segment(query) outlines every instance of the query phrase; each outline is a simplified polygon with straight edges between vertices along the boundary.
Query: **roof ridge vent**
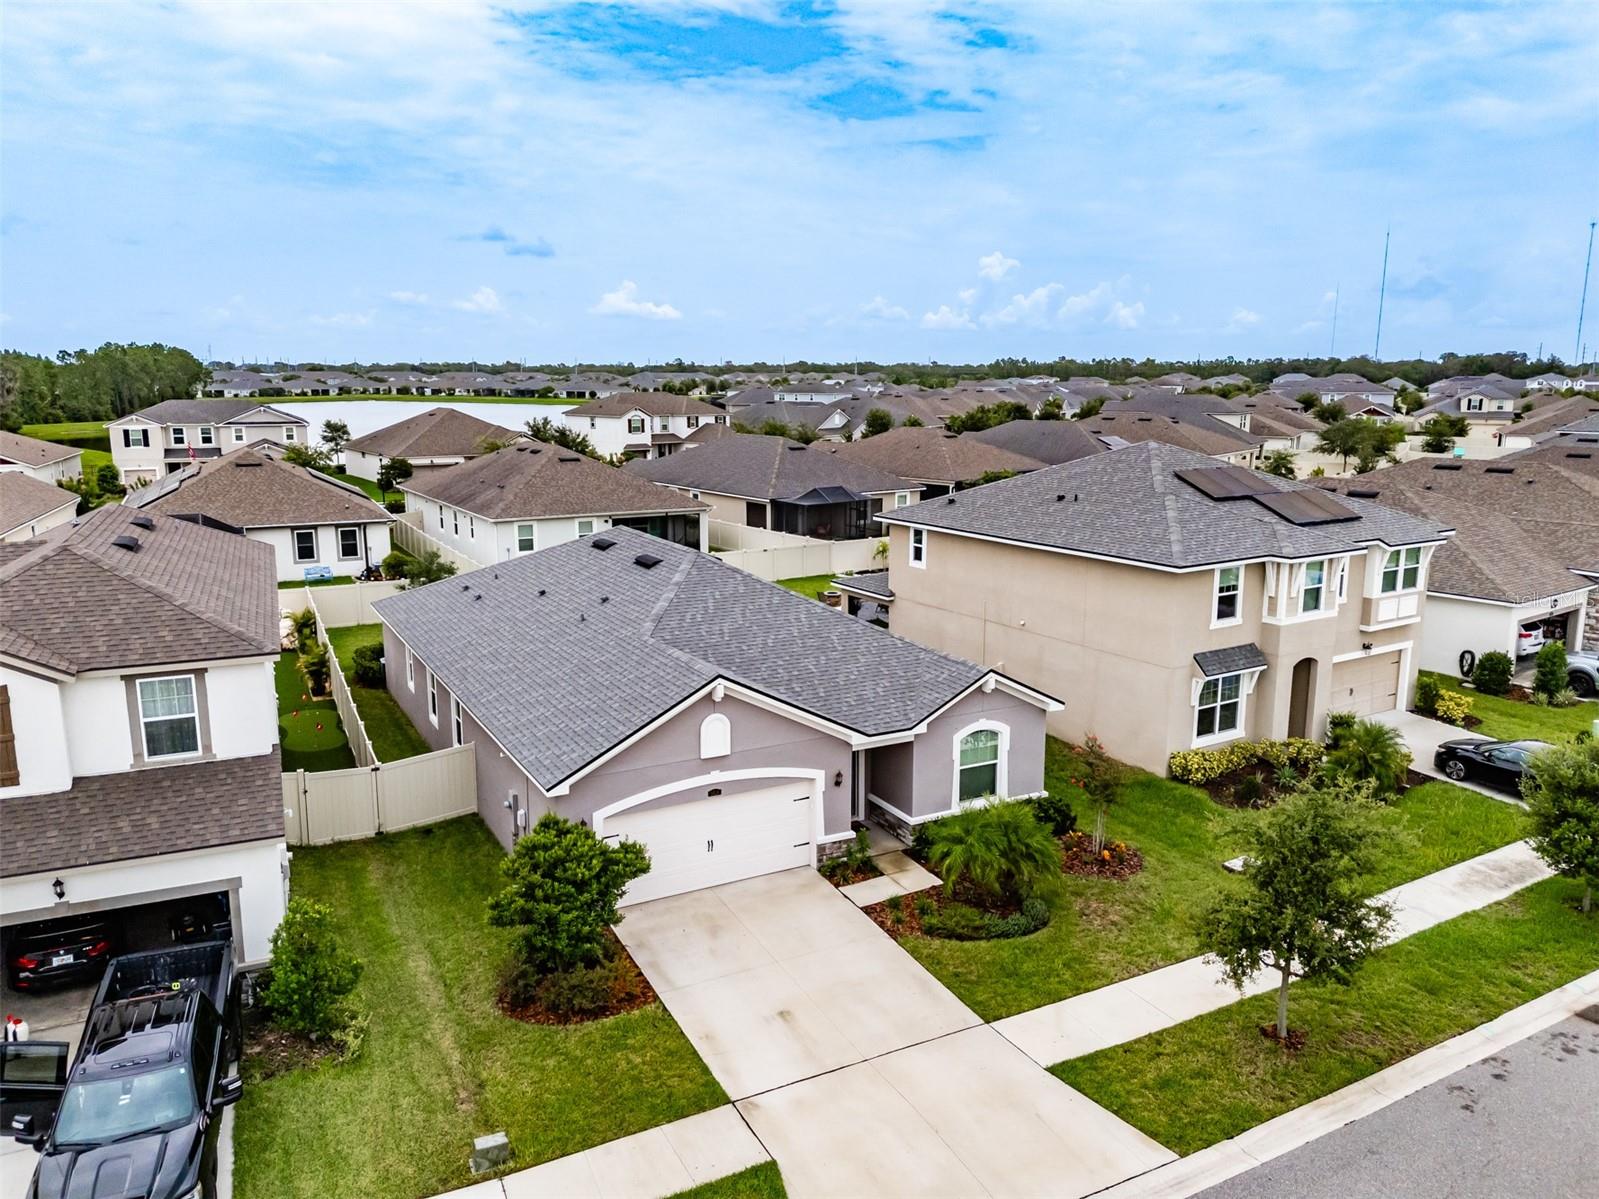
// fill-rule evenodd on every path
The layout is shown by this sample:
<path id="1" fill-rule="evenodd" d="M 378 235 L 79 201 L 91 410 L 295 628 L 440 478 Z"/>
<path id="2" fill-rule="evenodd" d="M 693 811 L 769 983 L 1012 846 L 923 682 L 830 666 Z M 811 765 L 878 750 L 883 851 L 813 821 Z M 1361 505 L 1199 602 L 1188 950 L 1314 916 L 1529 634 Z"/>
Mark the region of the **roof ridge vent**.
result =
<path id="1" fill-rule="evenodd" d="M 616 543 L 614 539 L 603 536 L 596 536 L 589 543 L 592 548 L 603 551 L 613 547 Z"/>

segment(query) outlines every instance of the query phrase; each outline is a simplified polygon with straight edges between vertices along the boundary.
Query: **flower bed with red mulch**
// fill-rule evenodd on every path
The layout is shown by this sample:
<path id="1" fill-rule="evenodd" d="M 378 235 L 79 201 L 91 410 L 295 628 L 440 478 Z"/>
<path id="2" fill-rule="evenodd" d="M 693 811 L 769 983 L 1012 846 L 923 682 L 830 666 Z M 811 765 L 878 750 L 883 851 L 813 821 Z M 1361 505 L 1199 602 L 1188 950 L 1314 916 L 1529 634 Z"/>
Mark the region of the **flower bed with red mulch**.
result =
<path id="1" fill-rule="evenodd" d="M 537 988 L 525 1002 L 515 1002 L 503 984 L 496 998 L 496 1006 L 506 1016 L 527 1023 L 546 1025 L 568 1025 L 585 1023 L 636 1010 L 656 1002 L 656 993 L 625 947 L 608 931 L 610 957 L 605 965 L 614 972 L 608 982 L 604 1006 L 574 1011 L 555 1011 L 540 999 Z"/>
<path id="2" fill-rule="evenodd" d="M 1062 869 L 1068 873 L 1080 876 L 1119 880 L 1131 877 L 1143 869 L 1144 863 L 1140 851 L 1120 841 L 1106 841 L 1104 847 L 1096 854 L 1092 847 L 1092 834 L 1075 830 L 1059 838 L 1062 851 Z"/>

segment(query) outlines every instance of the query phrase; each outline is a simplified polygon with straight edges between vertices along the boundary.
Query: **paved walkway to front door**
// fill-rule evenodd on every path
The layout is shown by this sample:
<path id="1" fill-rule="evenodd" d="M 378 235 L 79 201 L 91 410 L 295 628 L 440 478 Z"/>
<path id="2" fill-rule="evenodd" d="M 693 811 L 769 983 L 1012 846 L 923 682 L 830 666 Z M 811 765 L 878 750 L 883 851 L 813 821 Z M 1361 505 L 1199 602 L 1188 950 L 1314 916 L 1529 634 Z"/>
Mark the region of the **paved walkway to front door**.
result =
<path id="1" fill-rule="evenodd" d="M 630 907 L 617 932 L 750 1127 L 779 1164 L 789 1195 L 1056 1196 L 1073 1199 L 1169 1161 L 1174 1154 L 1054 1078 L 981 1021 L 813 869 L 800 869 Z"/>

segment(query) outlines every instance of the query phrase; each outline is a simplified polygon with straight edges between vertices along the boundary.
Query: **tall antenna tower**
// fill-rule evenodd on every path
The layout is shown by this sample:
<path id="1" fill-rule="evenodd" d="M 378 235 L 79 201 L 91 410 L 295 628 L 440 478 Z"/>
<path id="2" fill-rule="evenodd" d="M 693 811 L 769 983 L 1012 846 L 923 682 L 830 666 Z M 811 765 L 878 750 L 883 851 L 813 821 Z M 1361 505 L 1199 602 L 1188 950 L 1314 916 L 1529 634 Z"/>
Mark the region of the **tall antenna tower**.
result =
<path id="1" fill-rule="evenodd" d="M 1335 284 L 1335 299 L 1332 317 L 1332 327 L 1329 348 L 1329 358 L 1337 359 L 1335 351 L 1339 304 L 1341 285 Z"/>
<path id="2" fill-rule="evenodd" d="M 1386 281 L 1386 271 L 1388 263 L 1389 253 L 1390 230 L 1385 229 L 1385 241 L 1379 299 L 1379 308 L 1377 316 L 1376 334 L 1373 357 L 1374 361 L 1380 361 L 1380 344 Z"/>
<path id="3" fill-rule="evenodd" d="M 1576 342 L 1579 366 L 1584 359 L 1582 335 L 1585 313 L 1585 306 L 1591 265 L 1595 226 L 1596 222 L 1590 220 L 1590 235 L 1584 272 L 1584 280 L 1579 310 Z"/>

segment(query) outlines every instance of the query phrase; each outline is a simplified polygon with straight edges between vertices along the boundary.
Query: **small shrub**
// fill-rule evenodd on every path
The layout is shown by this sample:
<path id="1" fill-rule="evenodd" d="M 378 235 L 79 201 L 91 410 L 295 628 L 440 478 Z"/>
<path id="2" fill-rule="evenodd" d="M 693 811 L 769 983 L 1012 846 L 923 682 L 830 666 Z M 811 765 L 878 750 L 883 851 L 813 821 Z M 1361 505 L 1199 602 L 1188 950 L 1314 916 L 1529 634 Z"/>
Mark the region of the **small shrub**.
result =
<path id="1" fill-rule="evenodd" d="M 1022 801 L 994 801 L 932 822 L 928 838 L 928 860 L 944 879 L 947 893 L 962 879 L 991 895 L 1018 902 L 1060 881 L 1059 847 L 1049 829 L 1037 820 L 1030 805 Z"/>
<path id="2" fill-rule="evenodd" d="M 291 899 L 283 919 L 271 940 L 270 977 L 260 993 L 261 1002 L 276 1023 L 287 1030 L 315 1039 L 333 1036 L 350 1024 L 353 1015 L 346 1000 L 361 976 L 362 963 L 344 952 L 334 931 L 332 907 L 301 898 Z"/>
<path id="3" fill-rule="evenodd" d="M 1325 762 L 1328 772 L 1356 782 L 1370 782 L 1379 798 L 1396 795 L 1403 784 L 1412 759 L 1396 729 L 1373 720 L 1357 720 L 1342 733 L 1339 740 L 1329 751 Z"/>
<path id="4" fill-rule="evenodd" d="M 385 683 L 385 671 L 382 645 L 368 644 L 357 647 L 352 654 L 354 684 L 369 688 L 382 688 Z"/>
<path id="5" fill-rule="evenodd" d="M 1047 902 L 1035 896 L 1024 901 L 1020 911 L 1004 916 L 999 916 L 962 903 L 947 903 L 922 919 L 923 932 L 943 939 L 968 941 L 981 940 L 1008 939 L 1031 934 L 1048 924 L 1051 914 Z"/>
<path id="6" fill-rule="evenodd" d="M 1473 697 L 1451 691 L 1440 691 L 1434 707 L 1434 715 L 1440 720 L 1458 727 L 1464 727 L 1467 718 L 1471 713 L 1474 703 Z"/>
<path id="7" fill-rule="evenodd" d="M 1329 712 L 1327 719 L 1326 741 L 1329 747 L 1336 748 L 1347 734 L 1357 723 L 1357 717 L 1353 712 Z"/>
<path id="8" fill-rule="evenodd" d="M 297 646 L 303 650 L 317 642 L 317 619 L 314 611 L 309 607 L 291 615 L 290 619 Z"/>
<path id="9" fill-rule="evenodd" d="M 1564 645 L 1557 641 L 1548 641 L 1540 648 L 1536 656 L 1535 676 L 1532 689 L 1535 695 L 1550 700 L 1567 687 L 1567 653 Z"/>
<path id="10" fill-rule="evenodd" d="M 1233 801 L 1241 806 L 1256 807 L 1260 805 L 1265 795 L 1265 787 L 1260 775 L 1246 774 L 1238 780 L 1233 789 Z"/>
<path id="11" fill-rule="evenodd" d="M 568 1018 L 594 1016 L 602 1013 L 616 1004 L 626 1002 L 637 997 L 636 988 L 628 986 L 631 976 L 625 959 L 619 955 L 592 966 L 581 966 L 551 974 L 541 979 L 535 990 L 535 998 L 539 1005 L 554 1015 Z"/>
<path id="12" fill-rule="evenodd" d="M 925 895 L 920 895 L 913 902 L 913 908 L 919 919 L 925 921 L 935 910 L 935 906 L 931 898 Z"/>
<path id="13" fill-rule="evenodd" d="M 869 867 L 872 857 L 868 832 L 864 827 L 857 830 L 854 838 L 845 853 L 844 860 L 852 873 Z"/>
<path id="14" fill-rule="evenodd" d="M 1235 772 L 1257 764 L 1266 764 L 1278 772 L 1286 768 L 1302 774 L 1319 764 L 1325 751 L 1320 743 L 1300 738 L 1292 738 L 1281 741 L 1233 742 L 1215 748 L 1178 751 L 1169 756 L 1169 773 L 1174 780 L 1202 787 Z"/>
<path id="15" fill-rule="evenodd" d="M 896 894 L 888 897 L 885 901 L 885 909 L 889 916 L 891 923 L 897 926 L 904 921 L 904 895 Z"/>
<path id="16" fill-rule="evenodd" d="M 1436 679 L 1428 675 L 1419 675 L 1415 687 L 1415 710 L 1426 715 L 1435 715 L 1442 688 Z"/>
<path id="17" fill-rule="evenodd" d="M 1514 672 L 1514 663 L 1509 655 L 1501 651 L 1490 651 L 1482 655 L 1472 676 L 1472 682 L 1479 693 L 1492 696 L 1503 696 L 1508 692 Z"/>
<path id="18" fill-rule="evenodd" d="M 1562 687 L 1551 695 L 1548 700 L 1549 706 L 1557 708 L 1569 708 L 1577 705 L 1581 700 L 1574 690 L 1569 687 Z"/>
<path id="19" fill-rule="evenodd" d="M 1032 807 L 1035 817 L 1056 836 L 1062 836 L 1075 830 L 1077 823 L 1076 816 L 1068 799 L 1064 796 L 1045 793 L 1028 801 Z"/>
<path id="20" fill-rule="evenodd" d="M 327 648 L 320 643 L 313 641 L 308 648 L 303 649 L 298 660 L 313 694 L 323 694 L 327 691 L 330 672 L 330 666 Z"/>
<path id="21" fill-rule="evenodd" d="M 409 555 L 402 551 L 396 550 L 386 555 L 380 564 L 385 579 L 403 579 L 407 577 L 411 559 Z"/>

